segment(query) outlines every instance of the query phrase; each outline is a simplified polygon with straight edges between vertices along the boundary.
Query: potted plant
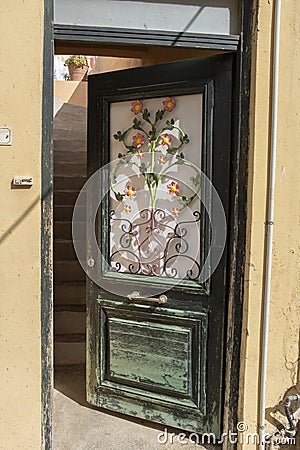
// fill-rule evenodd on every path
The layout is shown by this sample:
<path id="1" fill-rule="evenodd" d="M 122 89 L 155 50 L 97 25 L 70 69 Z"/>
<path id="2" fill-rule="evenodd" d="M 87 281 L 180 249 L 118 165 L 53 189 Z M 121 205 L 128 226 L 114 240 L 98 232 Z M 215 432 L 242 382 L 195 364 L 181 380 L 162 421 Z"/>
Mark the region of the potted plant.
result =
<path id="1" fill-rule="evenodd" d="M 68 67 L 71 82 L 72 81 L 80 81 L 85 78 L 86 75 L 89 67 L 86 57 L 81 55 L 73 55 L 66 59 L 64 65 Z"/>

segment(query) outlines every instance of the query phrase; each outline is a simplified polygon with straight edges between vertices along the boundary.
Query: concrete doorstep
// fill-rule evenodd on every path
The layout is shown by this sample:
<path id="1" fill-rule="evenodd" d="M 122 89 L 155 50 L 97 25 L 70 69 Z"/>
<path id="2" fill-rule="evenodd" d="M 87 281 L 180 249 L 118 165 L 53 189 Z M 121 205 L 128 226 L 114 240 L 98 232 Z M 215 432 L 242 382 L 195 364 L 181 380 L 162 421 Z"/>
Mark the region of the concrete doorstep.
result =
<path id="1" fill-rule="evenodd" d="M 57 367 L 54 395 L 54 423 L 53 450 L 177 450 L 181 449 L 192 450 L 217 450 L 221 447 L 209 445 L 203 446 L 189 442 L 185 444 L 178 442 L 179 431 L 174 435 L 164 433 L 164 427 L 141 420 L 106 412 L 90 405 L 85 400 L 85 385 L 84 366 Z"/>

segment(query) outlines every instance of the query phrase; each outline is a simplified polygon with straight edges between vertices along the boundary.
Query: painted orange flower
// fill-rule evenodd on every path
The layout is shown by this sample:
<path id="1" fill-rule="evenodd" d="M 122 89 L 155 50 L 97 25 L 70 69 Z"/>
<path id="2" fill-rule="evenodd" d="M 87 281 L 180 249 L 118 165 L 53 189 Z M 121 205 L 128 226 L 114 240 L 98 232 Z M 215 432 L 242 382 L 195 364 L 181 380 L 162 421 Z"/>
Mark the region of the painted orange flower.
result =
<path id="1" fill-rule="evenodd" d="M 140 148 L 144 143 L 144 137 L 141 133 L 137 133 L 134 137 L 133 135 L 133 146 L 137 148 Z"/>
<path id="2" fill-rule="evenodd" d="M 141 159 L 143 156 L 143 151 L 142 150 L 138 150 L 136 154 L 137 154 L 137 156 Z"/>
<path id="3" fill-rule="evenodd" d="M 164 163 L 165 165 L 166 160 L 164 156 L 160 156 L 158 159 L 159 164 L 163 165 Z"/>
<path id="4" fill-rule="evenodd" d="M 136 194 L 136 190 L 134 186 L 132 186 L 128 185 L 125 190 L 124 192 L 126 197 L 132 199 Z"/>
<path id="5" fill-rule="evenodd" d="M 178 217 L 180 213 L 179 209 L 177 208 L 173 208 L 172 213 L 175 217 Z"/>
<path id="6" fill-rule="evenodd" d="M 165 99 L 163 103 L 164 107 L 164 110 L 171 112 L 175 107 L 176 105 L 175 99 L 169 97 Z"/>
<path id="7" fill-rule="evenodd" d="M 133 102 L 132 101 L 132 106 L 131 111 L 136 115 L 142 111 L 143 107 L 143 105 L 141 101 L 137 100 Z"/>
<path id="8" fill-rule="evenodd" d="M 167 185 L 167 188 L 169 192 L 171 195 L 175 195 L 179 194 L 179 184 L 175 183 L 177 182 L 172 181 L 171 183 Z"/>
<path id="9" fill-rule="evenodd" d="M 130 213 L 131 211 L 131 206 L 130 206 L 126 204 L 124 204 L 124 210 L 126 213 Z"/>
<path id="10" fill-rule="evenodd" d="M 165 149 L 171 147 L 172 139 L 172 137 L 168 134 L 162 134 L 159 139 L 159 145 L 163 145 L 161 146 Z"/>

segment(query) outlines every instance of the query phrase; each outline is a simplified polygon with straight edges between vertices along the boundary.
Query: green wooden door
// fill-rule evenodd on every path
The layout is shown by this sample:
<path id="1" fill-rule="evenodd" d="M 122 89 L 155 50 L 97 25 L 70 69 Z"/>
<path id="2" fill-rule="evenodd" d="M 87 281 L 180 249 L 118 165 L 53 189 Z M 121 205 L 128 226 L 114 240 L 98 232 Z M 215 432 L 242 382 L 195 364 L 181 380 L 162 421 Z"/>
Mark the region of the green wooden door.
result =
<path id="1" fill-rule="evenodd" d="M 87 398 L 90 403 L 114 411 L 190 431 L 220 433 L 222 421 L 224 354 L 224 322 L 226 314 L 226 228 L 223 220 L 228 216 L 232 90 L 232 56 L 223 55 L 89 76 L 88 137 L 88 156 L 89 174 L 96 176 L 98 188 L 88 198 L 88 280 L 87 299 L 88 308 L 87 331 Z M 91 234 L 95 232 L 98 248 L 95 256 Z M 91 212 L 99 204 L 96 223 Z M 95 200 L 99 188 L 103 201 Z"/>

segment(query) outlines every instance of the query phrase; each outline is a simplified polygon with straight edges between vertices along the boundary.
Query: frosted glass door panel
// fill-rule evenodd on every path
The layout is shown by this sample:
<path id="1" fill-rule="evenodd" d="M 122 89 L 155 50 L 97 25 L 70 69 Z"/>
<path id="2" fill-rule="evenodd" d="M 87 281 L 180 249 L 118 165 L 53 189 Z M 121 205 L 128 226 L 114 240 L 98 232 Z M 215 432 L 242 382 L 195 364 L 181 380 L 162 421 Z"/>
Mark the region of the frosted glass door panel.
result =
<path id="1" fill-rule="evenodd" d="M 201 204 L 199 196 L 200 192 L 203 121 L 203 94 L 192 94 L 178 96 L 126 101 L 111 103 L 110 110 L 110 154 L 112 165 L 110 184 L 110 225 L 109 250 L 111 270 L 121 273 L 159 277 L 178 278 L 192 281 L 196 281 L 200 274 L 201 266 Z"/>

